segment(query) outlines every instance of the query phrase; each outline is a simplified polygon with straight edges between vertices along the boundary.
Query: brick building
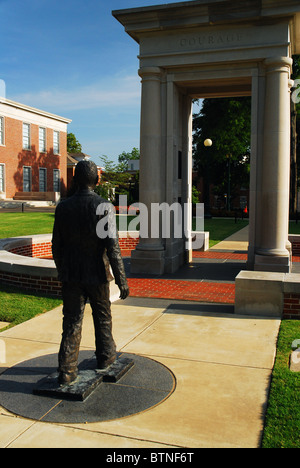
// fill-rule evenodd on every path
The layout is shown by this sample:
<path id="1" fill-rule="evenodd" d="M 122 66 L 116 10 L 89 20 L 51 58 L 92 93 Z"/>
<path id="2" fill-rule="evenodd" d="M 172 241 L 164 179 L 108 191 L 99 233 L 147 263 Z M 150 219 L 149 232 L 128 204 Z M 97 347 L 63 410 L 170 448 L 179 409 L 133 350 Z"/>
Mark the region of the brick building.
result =
<path id="1" fill-rule="evenodd" d="M 67 184 L 68 190 L 71 186 L 72 180 L 74 176 L 75 172 L 76 165 L 77 165 L 79 161 L 86 160 L 90 160 L 91 158 L 92 157 L 84 153 L 68 153 L 67 156 Z M 98 171 L 99 182 L 101 181 L 101 177 L 103 170 L 99 165 L 97 165 Z"/>
<path id="2" fill-rule="evenodd" d="M 67 127 L 71 120 L 0 97 L 0 198 L 4 199 L 43 200 L 56 200 L 59 192 L 63 197 L 66 193 L 67 183 Z"/>

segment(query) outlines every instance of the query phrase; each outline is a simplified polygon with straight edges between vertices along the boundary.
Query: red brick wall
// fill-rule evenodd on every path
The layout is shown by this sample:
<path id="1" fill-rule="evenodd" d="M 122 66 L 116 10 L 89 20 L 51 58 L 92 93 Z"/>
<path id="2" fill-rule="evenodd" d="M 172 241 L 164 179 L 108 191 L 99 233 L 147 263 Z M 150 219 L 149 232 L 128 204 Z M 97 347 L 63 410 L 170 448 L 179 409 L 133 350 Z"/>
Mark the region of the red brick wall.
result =
<path id="1" fill-rule="evenodd" d="M 59 167 L 57 167 L 62 172 L 60 173 L 61 179 L 61 193 L 62 197 L 66 196 L 67 190 L 67 137 L 67 133 L 65 132 L 60 132 L 60 154 L 58 162 L 59 162 Z M 53 174 L 52 176 L 52 190 L 53 188 Z M 56 158 L 56 163 L 57 161 L 57 156 Z M 52 137 L 53 139 L 53 134 Z"/>
<path id="2" fill-rule="evenodd" d="M 119 242 L 121 250 L 134 250 L 139 242 L 139 238 L 131 238 L 127 237 L 129 238 L 119 238 Z"/>
<path id="3" fill-rule="evenodd" d="M 5 139 L 5 146 L 0 146 L 0 163 L 5 164 L 5 178 L 6 198 L 13 198 L 16 192 L 23 192 L 23 166 L 32 166 L 32 191 L 39 192 L 39 167 L 47 168 L 47 191 L 53 192 L 53 169 L 59 169 L 61 178 L 61 188 L 62 196 L 66 194 L 67 180 L 67 134 L 64 132 L 60 132 L 60 155 L 53 155 L 53 130 L 49 128 L 46 129 L 46 143 L 47 141 L 46 153 L 39 153 L 39 126 L 31 123 L 31 151 L 23 150 L 23 122 L 9 117 L 4 117 Z"/>
<path id="4" fill-rule="evenodd" d="M 67 188 L 69 189 L 71 186 L 72 182 L 75 172 L 75 167 L 71 167 L 67 168 Z"/>
<path id="5" fill-rule="evenodd" d="M 18 186 L 19 186 L 21 174 L 18 174 L 19 159 L 18 156 L 19 153 L 22 148 L 22 122 L 6 117 L 4 118 L 5 138 L 5 146 L 0 146 L 0 163 L 5 163 L 5 181 L 6 197 L 11 198 L 14 196 Z"/>
<path id="6" fill-rule="evenodd" d="M 284 296 L 284 304 L 283 319 L 300 320 L 300 292 L 299 294 L 293 293 L 285 293 Z"/>
<path id="7" fill-rule="evenodd" d="M 9 249 L 10 252 L 14 254 L 30 257 L 37 258 L 51 258 L 52 256 L 52 243 L 50 242 L 45 242 L 45 243 L 26 245 L 14 248 Z"/>
<path id="8" fill-rule="evenodd" d="M 10 248 L 9 251 L 14 254 L 30 257 L 37 258 L 52 258 L 52 245 L 51 241 L 47 242 L 35 244 L 32 244 Z M 134 249 L 138 243 L 139 239 L 121 238 L 119 242 L 121 250 L 130 250 Z"/>
<path id="9" fill-rule="evenodd" d="M 0 282 L 23 289 L 40 292 L 59 297 L 61 296 L 61 284 L 56 278 L 48 277 L 35 276 L 24 274 L 5 272 L 0 272 Z M 52 258 L 52 244 L 50 240 L 49 242 L 26 245 L 8 249 L 10 252 L 19 255 L 37 258 Z"/>
<path id="10" fill-rule="evenodd" d="M 55 278 L 50 278 L 21 274 L 2 272 L 0 272 L 0 282 L 23 289 L 30 290 L 37 292 L 45 293 L 54 296 L 61 297 L 61 283 Z"/>
<path id="11" fill-rule="evenodd" d="M 299 242 L 293 242 L 292 245 L 292 252 L 294 256 L 300 256 L 300 239 Z"/>

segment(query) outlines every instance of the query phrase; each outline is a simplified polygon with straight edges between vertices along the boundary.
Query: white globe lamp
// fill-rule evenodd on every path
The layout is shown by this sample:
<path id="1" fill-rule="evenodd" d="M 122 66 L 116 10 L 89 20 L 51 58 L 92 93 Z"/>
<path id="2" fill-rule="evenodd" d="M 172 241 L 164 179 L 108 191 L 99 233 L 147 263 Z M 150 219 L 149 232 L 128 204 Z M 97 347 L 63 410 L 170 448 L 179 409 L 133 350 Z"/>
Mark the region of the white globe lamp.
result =
<path id="1" fill-rule="evenodd" d="M 213 145 L 211 144 L 213 144 L 211 139 L 206 139 L 204 142 L 204 146 L 209 147 Z"/>

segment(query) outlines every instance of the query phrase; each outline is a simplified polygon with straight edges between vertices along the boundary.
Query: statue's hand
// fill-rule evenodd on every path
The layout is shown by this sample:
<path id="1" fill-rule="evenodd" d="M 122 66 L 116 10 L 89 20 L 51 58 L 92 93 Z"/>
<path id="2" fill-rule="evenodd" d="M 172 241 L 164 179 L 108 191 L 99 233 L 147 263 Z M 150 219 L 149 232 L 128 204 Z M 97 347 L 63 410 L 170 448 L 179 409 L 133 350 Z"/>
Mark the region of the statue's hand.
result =
<path id="1" fill-rule="evenodd" d="M 120 292 L 120 299 L 125 300 L 129 295 L 129 291 L 130 293 L 128 286 L 124 287 L 124 286 L 120 287 L 119 286 Z"/>

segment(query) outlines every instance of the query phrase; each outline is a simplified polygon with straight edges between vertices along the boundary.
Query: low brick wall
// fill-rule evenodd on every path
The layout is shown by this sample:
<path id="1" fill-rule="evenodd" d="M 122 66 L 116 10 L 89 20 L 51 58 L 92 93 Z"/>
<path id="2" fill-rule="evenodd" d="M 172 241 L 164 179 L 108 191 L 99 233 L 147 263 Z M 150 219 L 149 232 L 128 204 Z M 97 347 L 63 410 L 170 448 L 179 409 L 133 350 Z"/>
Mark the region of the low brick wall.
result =
<path id="1" fill-rule="evenodd" d="M 27 237 L 22 240 L 22 238 L 11 243 L 11 245 L 6 249 L 11 253 L 18 255 L 35 258 L 39 258 L 43 259 L 52 258 L 52 250 L 51 235 L 46 235 L 43 239 L 38 236 Z M 139 242 L 139 231 L 134 231 L 130 232 L 124 231 L 119 231 L 119 242 L 121 251 L 127 251 L 135 249 Z M 208 244 L 209 240 L 208 233 L 203 233 L 203 244 L 200 250 L 208 250 L 209 246 Z M 197 232 L 193 232 L 193 241 L 195 241 Z"/>
<path id="2" fill-rule="evenodd" d="M 120 231 L 119 234 L 119 241 L 120 249 L 123 250 L 131 250 L 135 249 L 139 242 L 139 232 L 137 231 L 128 232 L 126 231 Z"/>
<path id="3" fill-rule="evenodd" d="M 300 235 L 289 235 L 289 241 L 291 242 L 292 246 L 292 255 L 295 256 L 300 256 Z"/>
<path id="4" fill-rule="evenodd" d="M 6 273 L 0 272 L 0 282 L 4 283 L 8 285 L 18 287 L 21 289 L 44 293 L 48 294 L 48 295 L 60 297 L 61 295 L 61 283 L 54 277 L 30 276 L 32 275 L 4 272 Z"/>
<path id="5" fill-rule="evenodd" d="M 290 287 L 288 292 L 284 292 L 284 296 L 283 317 L 285 319 L 300 320 L 300 295 L 299 282 L 298 287 L 294 285 L 293 289 L 297 289 L 293 292 Z M 292 255 L 296 257 L 300 257 L 300 235 L 289 235 L 289 240 L 292 245 Z"/>
<path id="6" fill-rule="evenodd" d="M 48 242 L 33 244 L 25 245 L 9 249 L 9 252 L 18 255 L 35 258 L 52 258 L 52 242 L 50 241 Z"/>
<path id="7" fill-rule="evenodd" d="M 28 257 L 45 259 L 52 258 L 52 245 L 51 238 L 47 239 L 46 237 L 42 242 L 42 238 L 39 241 L 38 236 L 32 236 L 34 237 L 24 239 L 24 241 L 20 240 L 12 243 L 12 244 L 6 248 L 9 252 L 14 254 Z M 126 233 L 128 232 L 119 232 L 119 242 L 121 250 L 134 250 L 139 242 L 139 232 Z"/>
<path id="8" fill-rule="evenodd" d="M 285 293 L 284 296 L 284 303 L 283 318 L 286 319 L 296 320 L 300 320 L 300 293 Z"/>
<path id="9" fill-rule="evenodd" d="M 57 278 L 57 272 L 54 261 L 45 259 L 52 257 L 51 244 L 52 235 L 47 235 L 27 236 L 18 238 L 4 239 L 0 240 L 0 281 L 6 284 L 32 291 L 44 293 L 54 296 L 61 296 L 61 284 Z"/>
<path id="10" fill-rule="evenodd" d="M 28 236 L 17 238 L 4 239 L 0 240 L 0 282 L 9 285 L 25 289 L 31 291 L 45 293 L 52 296 L 61 296 L 61 284 L 57 278 L 57 272 L 54 261 L 52 259 L 52 234 L 42 235 Z M 135 248 L 139 241 L 139 232 L 134 232 L 130 233 L 124 232 L 119 232 L 119 239 L 121 250 L 131 250 Z M 114 281 L 111 284 L 111 299 L 115 300 L 119 297 Z"/>
<path id="11" fill-rule="evenodd" d="M 57 277 L 57 272 L 55 264 L 52 258 L 52 234 L 47 235 L 40 235 L 6 239 L 0 240 L 0 282 L 23 289 L 30 291 L 38 292 L 57 297 L 61 297 L 61 283 Z M 113 280 L 110 284 L 110 297 L 111 303 L 119 299 L 119 289 Z"/>

